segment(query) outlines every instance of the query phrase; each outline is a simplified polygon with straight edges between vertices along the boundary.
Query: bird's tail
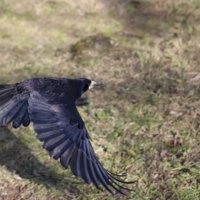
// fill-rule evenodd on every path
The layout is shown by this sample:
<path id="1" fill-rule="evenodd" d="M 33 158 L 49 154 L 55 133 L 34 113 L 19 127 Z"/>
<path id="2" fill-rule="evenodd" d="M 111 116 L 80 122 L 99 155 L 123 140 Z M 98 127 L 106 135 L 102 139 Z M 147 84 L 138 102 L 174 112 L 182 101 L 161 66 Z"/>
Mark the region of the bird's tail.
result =
<path id="1" fill-rule="evenodd" d="M 4 85 L 0 85 L 0 125 L 4 125 L 4 126 L 8 124 L 12 121 L 13 121 L 13 127 L 16 128 L 17 128 L 23 123 L 24 127 L 25 126 L 29 125 L 30 121 L 28 121 L 29 117 L 28 118 L 27 101 L 24 99 L 20 99 L 19 92 L 17 89 L 18 88 L 17 84 L 2 84 Z"/>

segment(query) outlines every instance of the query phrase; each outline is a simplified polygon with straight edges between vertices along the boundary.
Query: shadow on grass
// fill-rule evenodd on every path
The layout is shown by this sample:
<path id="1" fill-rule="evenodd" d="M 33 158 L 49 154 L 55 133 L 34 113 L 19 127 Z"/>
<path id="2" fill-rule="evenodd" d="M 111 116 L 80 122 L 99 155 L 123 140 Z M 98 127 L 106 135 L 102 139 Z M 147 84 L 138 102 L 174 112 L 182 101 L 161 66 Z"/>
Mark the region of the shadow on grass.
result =
<path id="1" fill-rule="evenodd" d="M 53 187 L 59 190 L 65 194 L 64 189 L 70 190 L 72 185 L 83 184 L 81 183 L 75 182 L 61 173 L 60 174 L 55 171 L 55 169 L 52 169 L 42 163 L 32 154 L 32 150 L 23 143 L 6 127 L 0 127 L 0 147 L 1 145 L 0 152 L 0 165 L 5 166 L 9 171 L 19 175 L 23 179 L 28 179 L 36 184 L 40 184 L 46 187 Z M 60 165 L 59 161 L 56 165 Z"/>

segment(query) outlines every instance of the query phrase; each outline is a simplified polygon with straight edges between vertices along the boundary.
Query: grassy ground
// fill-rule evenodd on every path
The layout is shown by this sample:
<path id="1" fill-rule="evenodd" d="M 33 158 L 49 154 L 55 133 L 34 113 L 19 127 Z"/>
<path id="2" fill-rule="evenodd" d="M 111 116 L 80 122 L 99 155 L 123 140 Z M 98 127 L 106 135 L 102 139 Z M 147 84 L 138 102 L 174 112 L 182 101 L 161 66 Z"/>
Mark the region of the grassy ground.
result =
<path id="1" fill-rule="evenodd" d="M 76 199 L 174 199 L 200 199 L 200 99 L 200 55 L 200 0 L 179 0 L 175 1 L 165 0 L 139 1 L 105 0 L 81 0 L 77 1 L 61 0 L 28 0 L 11 1 L 7 0 L 0 0 L 0 83 L 13 83 L 34 77 L 63 77 L 74 78 L 85 77 L 105 83 L 104 88 L 91 91 L 87 95 L 91 96 L 91 105 L 78 109 L 86 123 L 87 128 L 92 138 L 95 151 L 105 168 L 115 173 L 127 173 L 125 180 L 136 182 L 129 187 L 134 189 L 125 198 L 118 194 L 113 196 L 104 190 L 97 190 L 92 184 L 88 186 L 80 179 L 73 176 L 69 170 L 64 170 L 57 161 L 52 160 L 42 148 L 42 144 L 35 139 L 35 134 L 32 127 L 15 130 L 10 126 L 0 129 L 0 199 L 33 199 L 47 200 L 70 199 L 72 195 Z"/>

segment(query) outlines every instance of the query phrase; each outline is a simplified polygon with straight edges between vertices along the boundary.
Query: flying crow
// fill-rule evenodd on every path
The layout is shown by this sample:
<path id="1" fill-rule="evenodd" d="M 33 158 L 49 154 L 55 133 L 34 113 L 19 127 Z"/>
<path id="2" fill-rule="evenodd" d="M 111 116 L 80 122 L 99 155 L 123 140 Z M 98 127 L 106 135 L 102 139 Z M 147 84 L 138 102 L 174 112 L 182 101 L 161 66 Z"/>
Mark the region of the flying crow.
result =
<path id="1" fill-rule="evenodd" d="M 34 78 L 23 81 L 22 83 L 0 85 L 0 125 L 8 125 L 11 121 L 14 128 L 18 128 L 21 124 L 25 127 L 29 126 L 31 120 L 34 130 L 37 134 L 37 139 L 43 142 L 43 148 L 49 151 L 49 155 L 56 160 L 60 158 L 60 163 L 64 168 L 68 168 L 70 166 L 72 173 L 76 176 L 80 177 L 88 184 L 93 183 L 100 190 L 100 184 L 111 193 L 110 186 L 121 193 L 120 188 L 130 190 L 123 187 L 118 182 L 128 184 L 133 182 L 125 182 L 115 177 L 116 174 L 113 174 L 105 170 L 95 154 L 91 144 L 91 139 L 87 131 L 83 121 L 77 110 L 76 105 L 79 106 L 86 104 L 86 99 L 81 99 L 82 94 L 93 87 L 101 84 L 101 83 L 82 78 L 78 79 L 54 78 Z"/>

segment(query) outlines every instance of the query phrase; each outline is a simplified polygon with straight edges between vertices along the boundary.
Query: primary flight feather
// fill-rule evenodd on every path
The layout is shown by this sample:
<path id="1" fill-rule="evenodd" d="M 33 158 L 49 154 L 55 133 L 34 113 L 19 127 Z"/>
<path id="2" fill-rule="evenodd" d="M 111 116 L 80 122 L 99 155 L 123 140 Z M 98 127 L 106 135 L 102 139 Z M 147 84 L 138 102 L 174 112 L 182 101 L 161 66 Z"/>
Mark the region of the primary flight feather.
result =
<path id="1" fill-rule="evenodd" d="M 81 98 L 82 94 L 93 87 L 101 84 L 101 83 L 82 78 L 74 80 L 75 79 L 57 78 L 34 78 L 23 81 L 22 83 L 0 85 L 0 125 L 6 125 L 12 122 L 13 127 L 18 128 L 22 123 L 26 128 L 32 120 L 34 130 L 37 134 L 37 139 L 43 142 L 43 148 L 49 151 L 49 155 L 55 159 L 60 159 L 60 163 L 64 168 L 68 168 L 70 166 L 72 173 L 76 176 L 80 177 L 88 184 L 93 183 L 100 190 L 100 184 L 111 193 L 110 186 L 118 192 L 122 193 L 119 189 L 121 188 L 129 190 L 129 189 L 122 187 L 118 182 L 128 184 L 133 182 L 125 182 L 115 178 L 113 174 L 106 171 L 101 164 L 95 154 L 90 142 L 90 137 L 83 121 L 77 110 L 76 106 L 87 105 L 86 98 Z"/>

